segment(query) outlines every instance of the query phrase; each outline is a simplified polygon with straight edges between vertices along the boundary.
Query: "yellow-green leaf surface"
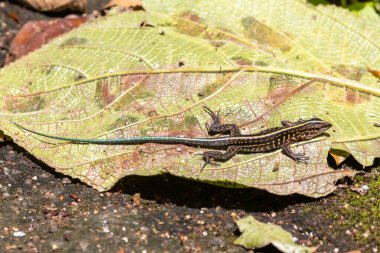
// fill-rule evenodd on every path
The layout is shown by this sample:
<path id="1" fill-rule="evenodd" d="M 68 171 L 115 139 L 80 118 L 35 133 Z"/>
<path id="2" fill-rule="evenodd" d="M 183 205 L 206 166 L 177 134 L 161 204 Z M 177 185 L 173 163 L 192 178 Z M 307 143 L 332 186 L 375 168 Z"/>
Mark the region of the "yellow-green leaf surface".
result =
<path id="1" fill-rule="evenodd" d="M 379 137 L 380 133 L 380 92 L 378 80 L 367 68 L 380 69 L 380 22 L 362 18 L 336 7 L 314 7 L 303 1 L 212 1 L 147 1 L 143 2 L 145 11 L 127 12 L 94 20 L 59 38 L 37 51 L 2 69 L 0 73 L 0 128 L 16 142 L 34 155 L 60 172 L 79 179 L 101 191 L 108 190 L 121 178 L 128 175 L 151 175 L 166 173 L 196 180 L 234 187 L 255 187 L 279 194 L 298 193 L 314 197 L 326 195 L 335 189 L 334 182 L 341 177 L 355 175 L 352 170 L 334 170 L 328 167 L 326 158 L 331 147 L 349 152 L 363 165 L 371 165 L 375 157 L 380 157 Z M 225 122 L 238 124 L 246 135 L 270 127 L 279 126 L 281 120 L 295 121 L 302 118 L 318 117 L 333 124 L 327 135 L 293 147 L 296 152 L 305 152 L 310 159 L 308 164 L 297 164 L 280 152 L 239 155 L 218 167 L 208 166 L 200 173 L 203 162 L 198 155 L 205 150 L 178 145 L 147 144 L 134 146 L 73 144 L 27 134 L 9 122 L 14 121 L 35 131 L 67 137 L 112 139 L 136 136 L 174 136 L 207 137 L 204 124 L 211 119 L 201 108 L 205 105 L 220 112 Z"/>
<path id="2" fill-rule="evenodd" d="M 234 243 L 242 246 L 248 249 L 262 248 L 271 244 L 275 247 L 282 252 L 290 252 L 295 253 L 308 252 L 312 252 L 312 250 L 306 247 L 300 246 L 294 242 L 291 234 L 283 229 L 278 225 L 262 223 L 258 221 L 252 216 L 248 216 L 241 219 L 236 222 L 238 226 L 241 233 L 240 237 L 235 240 Z"/>

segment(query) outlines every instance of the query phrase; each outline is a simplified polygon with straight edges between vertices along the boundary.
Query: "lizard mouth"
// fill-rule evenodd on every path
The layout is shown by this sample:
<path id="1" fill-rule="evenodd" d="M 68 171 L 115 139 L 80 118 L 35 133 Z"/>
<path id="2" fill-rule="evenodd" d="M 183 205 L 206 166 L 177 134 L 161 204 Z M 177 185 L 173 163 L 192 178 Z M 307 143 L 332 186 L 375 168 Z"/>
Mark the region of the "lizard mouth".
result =
<path id="1" fill-rule="evenodd" d="M 332 126 L 332 124 L 327 122 L 323 122 L 322 124 L 321 122 L 320 130 L 323 132 L 331 128 Z"/>

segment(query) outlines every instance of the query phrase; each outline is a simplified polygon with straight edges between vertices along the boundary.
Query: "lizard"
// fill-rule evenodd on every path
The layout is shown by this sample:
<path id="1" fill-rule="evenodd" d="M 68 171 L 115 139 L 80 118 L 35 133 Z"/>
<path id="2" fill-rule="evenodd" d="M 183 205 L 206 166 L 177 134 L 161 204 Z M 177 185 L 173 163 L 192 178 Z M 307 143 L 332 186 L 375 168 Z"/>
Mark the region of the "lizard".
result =
<path id="1" fill-rule="evenodd" d="M 226 162 L 239 153 L 259 153 L 268 152 L 280 149 L 287 156 L 297 162 L 306 163 L 309 158 L 303 154 L 293 152 L 289 145 L 299 142 L 310 140 L 320 135 L 333 126 L 329 123 L 318 118 L 312 118 L 308 120 L 299 120 L 295 122 L 285 121 L 281 121 L 281 126 L 264 130 L 257 133 L 248 135 L 242 134 L 239 128 L 236 124 L 222 124 L 222 120 L 220 114 L 220 110 L 216 113 L 204 105 L 203 110 L 213 119 L 211 124 L 206 123 L 205 126 L 210 136 L 221 135 L 217 137 L 201 138 L 197 138 L 170 136 L 147 136 L 133 137 L 114 139 L 86 139 L 66 137 L 50 135 L 26 128 L 15 122 L 11 122 L 24 131 L 45 137 L 80 144 L 119 145 L 132 145 L 148 143 L 171 144 L 180 144 L 194 147 L 221 150 L 225 150 L 225 152 L 217 151 L 205 151 L 202 155 L 204 162 L 201 172 L 207 164 L 218 165 L 213 161 Z"/>

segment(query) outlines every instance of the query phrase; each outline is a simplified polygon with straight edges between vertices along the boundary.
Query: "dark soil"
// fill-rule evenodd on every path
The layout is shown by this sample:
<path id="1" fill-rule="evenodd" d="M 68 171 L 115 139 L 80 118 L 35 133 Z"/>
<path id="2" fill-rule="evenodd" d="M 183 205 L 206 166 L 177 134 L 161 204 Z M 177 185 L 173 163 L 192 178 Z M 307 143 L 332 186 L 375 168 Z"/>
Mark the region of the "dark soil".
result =
<path id="1" fill-rule="evenodd" d="M 340 189 L 324 198 L 312 199 L 296 195 L 283 197 L 252 189 L 230 189 L 182 179 L 168 175 L 149 177 L 128 176 L 117 184 L 110 192 L 100 193 L 78 181 L 57 173 L 51 168 L 39 162 L 14 143 L 7 141 L 0 144 L 0 252 L 200 252 L 247 252 L 244 248 L 234 245 L 233 241 L 237 238 L 238 232 L 234 220 L 251 214 L 260 221 L 278 224 L 291 233 L 299 243 L 318 247 L 318 252 L 345 252 L 358 249 L 362 252 L 378 252 L 380 236 L 380 208 L 378 202 L 380 194 L 380 180 L 374 176 L 366 177 L 358 177 L 352 182 L 343 182 L 359 188 L 363 185 L 369 185 L 369 192 L 365 195 L 361 195 L 347 188 Z M 23 8 L 6 2 L 0 9 L 0 21 L 6 24 L 0 39 L 6 44 L 6 32 L 10 38 L 26 20 L 48 18 Z M 13 10 L 20 18 L 17 23 L 7 13 Z M 4 62 L 5 49 L 0 47 L 0 62 Z M 268 247 L 257 252 L 274 252 L 274 248 Z"/>
<path id="2" fill-rule="evenodd" d="M 371 188 L 371 182 L 376 183 L 375 179 L 363 178 L 370 186 L 370 191 L 375 195 L 366 202 L 356 206 L 358 213 L 351 216 L 346 211 L 351 209 L 352 200 L 367 198 L 347 189 L 337 191 L 329 196 L 318 200 L 297 196 L 280 197 L 252 189 L 229 189 L 181 179 L 167 175 L 151 177 L 126 177 L 111 192 L 101 193 L 75 180 L 67 178 L 38 162 L 13 143 L 3 143 L 0 148 L 0 245 L 3 252 L 110 252 L 182 252 L 245 252 L 246 250 L 232 243 L 237 236 L 237 228 L 233 220 L 251 214 L 260 221 L 278 224 L 293 234 L 299 242 L 311 246 L 319 246 L 318 252 L 333 252 L 338 249 L 342 252 L 358 249 L 368 252 L 375 252 L 380 236 L 378 197 L 380 188 Z M 362 221 L 360 214 L 372 209 Z M 16 231 L 24 232 L 26 236 L 18 237 Z M 263 252 L 273 252 L 273 248 L 266 248 Z"/>

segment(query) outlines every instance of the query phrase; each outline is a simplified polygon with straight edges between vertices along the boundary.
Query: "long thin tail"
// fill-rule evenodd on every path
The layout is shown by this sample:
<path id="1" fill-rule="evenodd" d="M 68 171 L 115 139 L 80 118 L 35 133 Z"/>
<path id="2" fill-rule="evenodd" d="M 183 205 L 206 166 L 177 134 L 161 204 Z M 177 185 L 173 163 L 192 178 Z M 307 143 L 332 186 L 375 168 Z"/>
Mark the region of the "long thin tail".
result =
<path id="1" fill-rule="evenodd" d="M 87 139 L 64 137 L 51 135 L 38 132 L 27 128 L 17 123 L 12 121 L 17 127 L 25 131 L 41 136 L 52 139 L 67 141 L 72 143 L 83 144 L 97 144 L 124 145 L 128 145 L 148 143 L 173 144 L 181 144 L 190 146 L 211 147 L 216 147 L 221 146 L 219 141 L 216 140 L 219 138 L 198 138 L 176 137 L 170 137 L 150 136 L 134 137 L 114 139 Z"/>

